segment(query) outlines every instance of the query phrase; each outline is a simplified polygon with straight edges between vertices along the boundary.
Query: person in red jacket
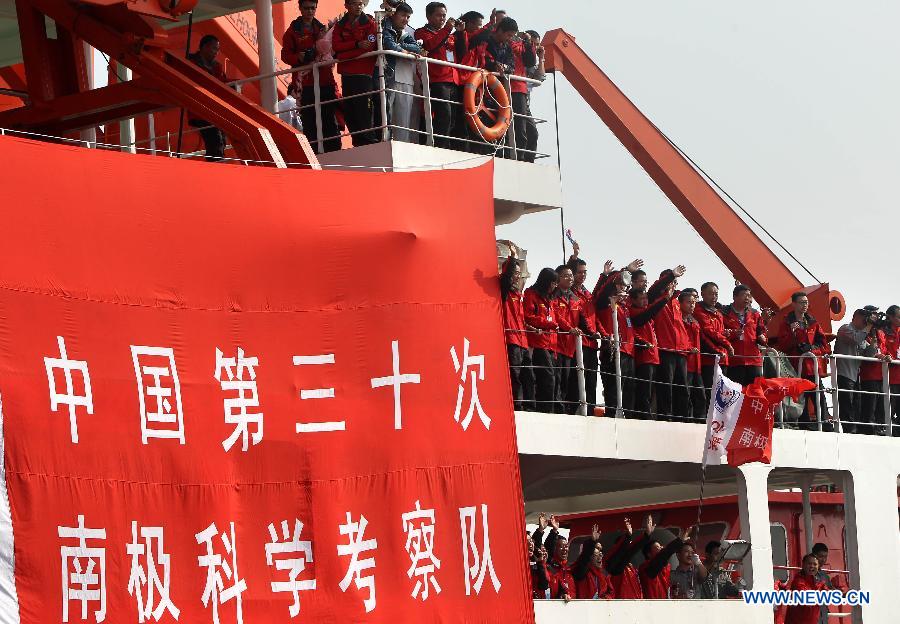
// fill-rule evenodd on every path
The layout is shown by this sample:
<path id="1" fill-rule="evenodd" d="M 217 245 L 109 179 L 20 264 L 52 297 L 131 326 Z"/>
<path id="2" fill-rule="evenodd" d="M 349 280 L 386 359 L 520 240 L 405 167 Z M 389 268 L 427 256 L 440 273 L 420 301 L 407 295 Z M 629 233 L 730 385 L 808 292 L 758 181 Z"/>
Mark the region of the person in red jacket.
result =
<path id="1" fill-rule="evenodd" d="M 555 516 L 550 516 L 551 530 L 547 538 L 546 547 L 548 551 L 553 553 L 550 561 L 547 565 L 550 595 L 550 599 L 562 599 L 567 601 L 575 597 L 575 582 L 568 561 L 569 544 L 568 539 L 559 534 L 559 523 Z"/>
<path id="2" fill-rule="evenodd" d="M 429 63 L 428 68 L 430 91 L 432 98 L 433 130 L 435 135 L 435 146 L 449 149 L 458 148 L 449 137 L 465 137 L 465 129 L 455 127 L 461 118 L 457 111 L 462 107 L 450 103 L 461 103 L 460 78 L 456 68 Z M 425 9 L 427 24 L 415 31 L 415 38 L 423 42 L 423 47 L 430 58 L 453 63 L 460 63 L 466 52 L 466 39 L 462 32 L 465 27 L 464 22 L 447 17 L 447 8 L 443 2 L 429 2 Z"/>
<path id="3" fill-rule="evenodd" d="M 659 348 L 659 365 L 656 370 L 656 380 L 655 389 L 657 401 L 657 412 L 663 418 L 671 418 L 686 419 L 689 415 L 686 403 L 679 405 L 680 410 L 676 408 L 674 397 L 678 388 L 684 388 L 687 383 L 687 354 L 690 340 L 684 324 L 676 281 L 673 285 L 670 301 L 662 308 L 653 319 Z"/>
<path id="4" fill-rule="evenodd" d="M 760 349 L 767 347 L 767 336 L 766 323 L 773 317 L 770 310 L 758 311 L 751 307 L 752 297 L 750 288 L 745 285 L 736 285 L 733 291 L 733 303 L 721 309 L 725 330 L 725 334 L 734 350 L 728 370 L 728 376 L 731 380 L 746 386 L 754 382 L 756 378 L 763 376 L 763 360 Z"/>
<path id="5" fill-rule="evenodd" d="M 197 51 L 187 55 L 187 59 L 221 82 L 229 82 L 221 63 L 217 60 L 220 50 L 220 42 L 216 36 L 208 34 L 201 38 Z M 205 159 L 212 162 L 221 161 L 224 157 L 224 152 L 226 144 L 226 138 L 222 130 L 205 120 L 188 115 L 188 124 L 192 127 L 197 128 L 205 147 Z"/>
<path id="6" fill-rule="evenodd" d="M 338 64 L 338 72 L 342 77 L 343 105 L 344 116 L 351 134 L 353 146 L 360 146 L 378 142 L 378 134 L 370 131 L 373 125 L 373 110 L 372 95 L 359 95 L 371 92 L 375 89 L 374 77 L 375 57 L 357 58 L 376 49 L 377 24 L 373 17 L 363 12 L 364 0 L 345 0 L 346 14 L 335 24 L 332 40 L 335 57 L 342 62 Z"/>
<path id="7" fill-rule="evenodd" d="M 881 362 L 863 362 L 859 369 L 860 389 L 867 394 L 860 394 L 858 416 L 860 424 L 857 425 L 857 432 L 865 434 L 872 434 L 884 430 L 885 424 L 883 390 L 883 366 Z M 868 339 L 876 352 L 871 356 L 888 362 L 892 359 L 888 349 L 886 333 L 883 328 L 871 327 Z"/>
<path id="8" fill-rule="evenodd" d="M 886 318 L 888 325 L 885 330 L 886 342 L 886 353 L 895 361 L 900 361 L 900 305 L 890 305 L 886 311 Z M 892 364 L 889 368 L 889 380 L 891 395 L 891 409 L 894 422 L 893 429 L 893 435 L 900 435 L 900 397 L 900 364 Z"/>
<path id="9" fill-rule="evenodd" d="M 656 370 L 660 362 L 657 337 L 654 322 L 651 318 L 646 324 L 634 327 L 635 345 L 635 375 L 637 379 L 635 383 L 635 415 L 641 419 L 655 419 L 656 415 L 652 411 L 652 398 L 654 390 L 653 384 Z M 636 317 L 648 307 L 649 303 L 647 290 L 639 290 L 631 289 L 630 294 L 630 307 L 629 314 L 632 318 Z"/>
<path id="10" fill-rule="evenodd" d="M 679 295 L 678 301 L 688 341 L 685 347 L 687 371 L 686 385 L 676 387 L 673 398 L 677 413 L 684 413 L 695 419 L 706 420 L 707 411 L 709 402 L 705 392 L 701 371 L 701 327 L 694 315 L 699 295 L 695 289 L 683 289 Z"/>
<path id="11" fill-rule="evenodd" d="M 538 331 L 528 333 L 528 339 L 532 352 L 532 362 L 535 379 L 535 410 L 552 413 L 555 405 L 555 370 L 556 366 L 555 349 L 557 334 L 559 327 L 553 303 L 553 294 L 558 286 L 559 276 L 553 269 L 545 268 L 540 271 L 533 286 L 527 289 L 524 296 L 524 308 L 525 324 Z"/>
<path id="12" fill-rule="evenodd" d="M 608 554 L 606 562 L 606 569 L 610 576 L 613 584 L 616 599 L 641 599 L 643 596 L 638 571 L 631 561 L 635 554 L 641 550 L 644 540 L 644 536 L 634 536 L 630 520 L 627 516 L 624 520 L 625 534 L 618 539 Z"/>
<path id="13" fill-rule="evenodd" d="M 583 355 L 587 411 L 589 415 L 594 414 L 597 400 L 597 384 L 599 364 L 598 353 L 599 341 L 607 339 L 609 334 L 597 318 L 592 292 L 584 286 L 588 272 L 586 261 L 578 257 L 577 243 L 572 257 L 569 261 L 569 267 L 574 271 L 574 280 L 573 291 L 581 300 L 583 340 Z M 578 389 L 577 384 L 570 384 L 569 401 L 573 397 L 578 401 Z M 613 261 L 606 261 L 605 272 L 611 272 L 613 268 Z"/>
<path id="14" fill-rule="evenodd" d="M 572 566 L 572 574 L 576 588 L 576 596 L 579 599 L 607 600 L 615 598 L 614 589 L 609 575 L 603 567 L 603 548 L 600 542 L 600 535 L 599 526 L 595 524 L 592 529 L 591 537 L 582 544 L 581 551 L 578 558 Z"/>
<path id="15" fill-rule="evenodd" d="M 638 571 L 644 599 L 668 599 L 671 569 L 669 561 L 672 555 L 678 552 L 690 533 L 691 527 L 685 530 L 680 537 L 676 537 L 664 547 L 656 540 L 651 537 L 655 529 L 652 519 L 648 514 L 644 522 L 645 539 L 642 549 L 644 560 L 639 566 Z"/>
<path id="16" fill-rule="evenodd" d="M 795 369 L 802 378 L 814 381 L 817 369 L 820 379 L 827 375 L 827 362 L 826 357 L 831 351 L 825 335 L 816 319 L 808 313 L 809 301 L 805 292 L 797 292 L 792 295 L 793 310 L 784 319 L 778 341 L 778 346 L 789 358 Z M 823 421 L 823 430 L 831 430 L 828 410 L 825 391 L 812 391 L 804 394 L 803 409 L 798 425 L 802 428 L 817 429 L 815 402 L 817 393 L 819 395 L 821 416 Z M 809 353 L 816 358 L 802 357 L 802 365 L 800 356 Z"/>
<path id="17" fill-rule="evenodd" d="M 504 327 L 514 406 L 516 410 L 534 410 L 534 376 L 531 367 L 531 358 L 528 347 L 528 337 L 524 317 L 524 299 L 520 288 L 521 270 L 515 249 L 503 264 L 500 280 L 500 286 Z"/>
<path id="18" fill-rule="evenodd" d="M 730 363 L 729 356 L 734 355 L 734 350 L 725 333 L 724 319 L 718 305 L 719 286 L 711 281 L 701 285 L 701 302 L 695 308 L 694 315 L 700 324 L 701 332 L 701 350 L 703 354 L 701 360 L 701 373 L 708 403 L 715 373 L 715 356 L 719 355 L 719 364 L 723 374 L 727 374 L 727 369 Z"/>
<path id="19" fill-rule="evenodd" d="M 533 599 L 543 599 L 548 597 L 549 591 L 549 580 L 547 572 L 546 564 L 548 557 L 547 551 L 543 545 L 537 545 L 532 536 L 526 532 L 526 551 L 531 581 L 532 595 Z"/>
<path id="20" fill-rule="evenodd" d="M 553 303 L 560 332 L 557 336 L 555 352 L 557 361 L 556 376 L 556 413 L 577 414 L 579 397 L 576 392 L 574 402 L 570 402 L 570 389 L 573 381 L 577 384 L 577 375 L 575 366 L 576 336 L 581 335 L 583 326 L 581 300 L 572 290 L 574 279 L 572 269 L 567 265 L 560 265 L 556 270 L 559 277 L 559 284 L 554 296 Z"/>
<path id="21" fill-rule="evenodd" d="M 665 292 L 669 285 L 679 276 L 673 271 L 664 272 L 663 277 L 652 285 L 648 291 L 649 306 L 632 316 L 627 301 L 624 272 L 639 268 L 644 262 L 637 260 L 624 269 L 601 277 L 594 291 L 594 298 L 597 315 L 605 327 L 617 327 L 619 334 L 619 352 L 622 389 L 621 406 L 626 417 L 634 417 L 635 393 L 635 366 L 634 361 L 636 340 L 635 329 L 649 323 L 658 312 L 667 302 Z M 604 394 L 607 406 L 617 405 L 615 370 L 615 359 L 603 363 L 601 375 L 604 386 Z M 615 307 L 616 324 L 613 321 L 613 307 Z M 611 303 L 615 299 L 615 306 Z"/>
<path id="22" fill-rule="evenodd" d="M 300 0 L 300 16 L 292 22 L 282 37 L 281 60 L 292 67 L 309 64 L 315 61 L 318 55 L 317 45 L 326 34 L 328 27 L 316 19 L 318 0 Z M 316 145 L 317 135 L 317 114 L 313 105 L 315 101 L 313 71 L 305 71 L 301 77 L 300 72 L 293 73 L 294 83 L 301 88 L 299 103 L 302 108 L 300 112 L 304 132 L 312 145 Z M 335 114 L 335 103 L 321 105 L 323 152 L 337 151 L 341 149 L 341 142 Z M 319 80 L 320 102 L 336 100 L 336 83 L 332 66 L 317 68 Z"/>
<path id="23" fill-rule="evenodd" d="M 825 583 L 817 579 L 819 564 L 814 554 L 808 554 L 803 557 L 802 564 L 802 570 L 793 577 L 788 588 L 792 591 L 826 591 Z M 792 605 L 788 606 L 785 618 L 785 624 L 819 624 L 820 606 L 814 605 Z"/>

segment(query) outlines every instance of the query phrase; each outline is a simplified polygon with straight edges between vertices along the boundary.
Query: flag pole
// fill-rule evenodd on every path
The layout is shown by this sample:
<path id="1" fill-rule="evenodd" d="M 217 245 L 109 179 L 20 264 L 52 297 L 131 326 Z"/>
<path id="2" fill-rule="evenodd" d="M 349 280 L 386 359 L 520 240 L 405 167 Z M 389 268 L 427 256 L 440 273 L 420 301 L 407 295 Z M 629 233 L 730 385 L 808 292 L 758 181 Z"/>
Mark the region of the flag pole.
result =
<path id="1" fill-rule="evenodd" d="M 710 406 L 708 410 L 706 435 L 704 441 L 702 453 L 697 519 L 693 532 L 692 539 L 695 543 L 699 535 L 704 499 L 704 493 L 706 477 L 706 450 L 707 442 L 710 437 L 710 431 L 712 420 L 709 416 L 709 410 L 713 409 L 713 405 L 715 400 L 715 389 L 717 380 L 721 378 L 721 370 L 719 365 L 720 359 L 720 355 L 715 355 L 715 365 L 712 386 L 710 390 Z"/>

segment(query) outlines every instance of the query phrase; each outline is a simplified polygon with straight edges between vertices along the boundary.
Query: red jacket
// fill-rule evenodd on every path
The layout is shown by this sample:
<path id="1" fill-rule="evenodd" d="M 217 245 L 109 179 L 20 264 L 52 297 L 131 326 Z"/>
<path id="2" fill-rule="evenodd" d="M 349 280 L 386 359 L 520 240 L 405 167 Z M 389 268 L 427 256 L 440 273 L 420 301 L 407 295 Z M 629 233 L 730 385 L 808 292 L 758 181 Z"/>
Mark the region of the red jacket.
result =
<path id="1" fill-rule="evenodd" d="M 745 312 L 743 325 L 740 316 L 734 309 L 730 304 L 721 309 L 726 335 L 736 354 L 729 363 L 734 366 L 755 366 L 760 368 L 763 364 L 763 359 L 758 346 L 767 344 L 766 328 L 759 311 L 749 308 Z"/>
<path id="2" fill-rule="evenodd" d="M 664 294 L 666 287 L 675 277 L 668 271 L 648 289 L 648 299 L 651 303 L 634 315 L 630 314 L 630 308 L 625 305 L 616 305 L 617 318 L 621 352 L 633 357 L 635 353 L 635 340 L 634 327 L 639 327 L 651 322 L 653 318 L 668 301 Z M 621 272 L 617 271 L 607 275 L 601 275 L 593 293 L 593 297 L 597 317 L 604 327 L 611 331 L 613 327 L 610 297 L 616 292 L 616 283 Z"/>
<path id="3" fill-rule="evenodd" d="M 818 624 L 820 612 L 820 607 L 816 605 L 800 606 L 792 605 L 787 608 L 785 620 L 785 624 Z M 808 590 L 821 591 L 827 590 L 824 582 L 818 581 L 814 578 L 801 573 L 796 575 L 790 583 L 789 590 L 804 591 Z"/>
<path id="4" fill-rule="evenodd" d="M 570 598 L 575 598 L 576 594 L 576 588 L 574 579 L 572 576 L 570 568 L 567 564 L 554 560 L 547 565 L 548 576 L 551 600 L 561 598 L 567 594 Z"/>
<path id="5" fill-rule="evenodd" d="M 778 348 L 788 355 L 793 366 L 801 376 L 814 377 L 815 369 L 812 361 L 809 357 L 803 358 L 802 371 L 798 369 L 800 361 L 800 355 L 804 352 L 810 352 L 817 356 L 819 375 L 823 378 L 827 373 L 827 360 L 823 356 L 831 353 L 830 348 L 818 322 L 807 313 L 804 320 L 806 327 L 801 327 L 795 330 L 790 326 L 797 321 L 796 314 L 792 311 L 785 318 L 778 340 Z"/>
<path id="6" fill-rule="evenodd" d="M 877 381 L 881 382 L 883 379 L 883 363 L 863 362 L 860 368 L 860 381 Z M 875 357 L 881 356 L 888 353 L 888 347 L 885 332 L 881 330 L 876 330 L 876 344 L 874 345 L 877 351 Z"/>
<path id="7" fill-rule="evenodd" d="M 887 329 L 885 333 L 886 339 L 886 353 L 890 355 L 895 360 L 900 360 L 900 328 Z M 895 385 L 900 384 L 900 365 L 890 365 L 889 381 L 891 385 Z"/>
<path id="8" fill-rule="evenodd" d="M 644 598 L 638 573 L 633 564 L 628 563 L 625 568 L 622 574 L 612 577 L 616 599 L 640 599 Z"/>
<path id="9" fill-rule="evenodd" d="M 644 599 L 667 599 L 670 580 L 670 566 L 668 562 L 656 576 L 649 576 L 648 569 L 652 560 L 646 560 L 639 566 L 639 577 Z"/>
<path id="10" fill-rule="evenodd" d="M 503 318 L 506 342 L 524 348 L 528 348 L 528 336 L 525 331 L 524 310 L 524 298 L 522 293 L 517 291 L 511 291 L 502 305 Z"/>
<path id="11" fill-rule="evenodd" d="M 603 327 L 596 315 L 592 292 L 582 286 L 580 288 L 574 287 L 573 292 L 581 299 L 582 307 L 581 307 L 583 327 L 582 328 L 586 334 L 583 338 L 583 342 L 584 346 L 592 348 L 598 348 L 598 341 L 588 335 L 599 333 L 604 336 L 608 336 L 609 332 Z"/>
<path id="12" fill-rule="evenodd" d="M 690 348 L 690 340 L 683 321 L 681 309 L 678 299 L 679 294 L 677 290 L 670 301 L 664 305 L 653 319 L 659 348 L 668 351 L 684 351 Z"/>
<path id="13" fill-rule="evenodd" d="M 582 327 L 581 316 L 581 299 L 573 293 L 568 297 L 558 291 L 553 300 L 553 304 L 558 324 L 561 332 L 568 332 L 573 329 Z M 570 358 L 574 358 L 575 352 L 576 335 L 569 333 L 559 333 L 556 338 L 555 352 Z"/>
<path id="14" fill-rule="evenodd" d="M 555 350 L 556 340 L 555 332 L 559 327 L 555 314 L 555 310 L 552 300 L 545 298 L 532 288 L 527 288 L 524 294 L 524 318 L 527 326 L 546 331 L 540 334 L 533 332 L 528 333 L 528 343 L 531 348 L 550 350 Z"/>
<path id="15" fill-rule="evenodd" d="M 730 344 L 726 336 L 723 316 L 719 308 L 707 309 L 702 302 L 698 302 L 695 308 L 694 315 L 700 325 L 701 335 L 701 350 L 704 354 L 701 358 L 701 366 L 710 366 L 715 364 L 715 355 L 705 355 L 715 353 L 720 355 L 720 364 L 723 368 L 729 364 L 728 351 Z"/>
<path id="16" fill-rule="evenodd" d="M 414 35 L 417 40 L 421 40 L 429 58 L 450 62 L 461 63 L 466 53 L 466 38 L 458 33 L 454 33 L 453 29 L 448 23 L 443 28 L 436 30 L 429 25 L 417 29 Z M 443 83 L 460 84 L 460 77 L 456 68 L 428 63 L 428 70 L 430 83 Z"/>
<path id="17" fill-rule="evenodd" d="M 684 324 L 688 338 L 688 342 L 687 349 L 694 348 L 700 349 L 701 345 L 701 327 L 694 315 L 683 319 Z M 688 372 L 701 373 L 701 357 L 700 353 L 687 353 L 687 368 Z"/>
<path id="18" fill-rule="evenodd" d="M 306 26 L 301 18 L 296 18 L 283 35 L 281 57 L 282 61 L 292 67 L 308 64 L 315 61 L 317 54 L 316 44 L 324 35 L 327 31 L 327 27 L 315 18 L 310 26 Z M 336 84 L 332 66 L 318 68 L 320 85 L 332 86 Z M 313 87 L 313 73 L 309 71 L 302 76 L 302 87 Z M 298 82 L 300 72 L 295 72 L 293 76 L 294 82 Z"/>
<path id="19" fill-rule="evenodd" d="M 512 50 L 514 61 L 514 75 L 521 77 L 527 77 L 527 67 L 536 65 L 536 56 L 531 42 L 513 41 L 509 44 Z M 512 93 L 528 93 L 528 83 L 518 80 L 511 80 L 510 83 Z M 525 64 L 530 62 L 530 66 Z"/>
<path id="20" fill-rule="evenodd" d="M 637 570 L 630 561 L 633 555 L 641 549 L 646 536 L 621 536 L 606 555 L 605 563 L 610 574 L 617 599 L 641 599 L 643 595 Z"/>
<path id="21" fill-rule="evenodd" d="M 576 597 L 579 599 L 594 599 L 607 600 L 615 598 L 614 588 L 609 575 L 604 569 L 590 565 L 583 579 L 575 581 L 576 585 Z"/>
<path id="22" fill-rule="evenodd" d="M 376 43 L 377 31 L 377 26 L 373 17 L 364 13 L 354 20 L 347 14 L 334 26 L 332 43 L 335 56 L 338 60 L 345 61 L 338 65 L 338 73 L 342 75 L 373 75 L 376 61 L 376 57 L 368 57 L 363 59 L 351 60 L 374 50 L 364 50 L 358 47 L 358 43 L 364 41 Z"/>
<path id="23" fill-rule="evenodd" d="M 643 325 L 634 327 L 634 334 L 636 339 L 635 352 L 635 365 L 650 364 L 658 365 L 660 363 L 657 336 L 654 325 L 654 321 L 651 320 Z M 629 310 L 629 316 L 634 317 L 640 314 L 646 308 L 639 308 L 632 305 Z M 641 345 L 650 345 L 649 347 Z"/>

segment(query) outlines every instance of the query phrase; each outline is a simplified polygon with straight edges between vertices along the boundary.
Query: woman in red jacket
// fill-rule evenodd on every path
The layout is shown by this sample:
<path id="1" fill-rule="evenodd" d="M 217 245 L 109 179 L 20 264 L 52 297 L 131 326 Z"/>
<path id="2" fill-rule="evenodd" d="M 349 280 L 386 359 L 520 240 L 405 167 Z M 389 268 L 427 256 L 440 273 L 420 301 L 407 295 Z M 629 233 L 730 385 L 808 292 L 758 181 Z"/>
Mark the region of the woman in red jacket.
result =
<path id="1" fill-rule="evenodd" d="M 826 590 L 825 582 L 815 580 L 819 569 L 818 559 L 812 554 L 808 554 L 803 558 L 802 569 L 792 580 L 789 586 L 788 590 L 804 591 L 808 590 L 819 591 Z M 787 610 L 784 624 L 819 624 L 820 607 L 816 605 L 790 605 Z"/>
<path id="2" fill-rule="evenodd" d="M 528 339 L 524 317 L 524 299 L 520 288 L 521 270 L 514 250 L 503 265 L 500 281 L 503 320 L 514 405 L 516 410 L 534 410 L 534 376 L 531 367 L 531 358 L 528 348 Z"/>
<path id="3" fill-rule="evenodd" d="M 538 331 L 528 333 L 528 341 L 532 351 L 532 362 L 535 379 L 535 402 L 537 410 L 552 413 L 555 402 L 555 374 L 556 360 L 555 356 L 556 336 L 559 326 L 555 314 L 553 295 L 557 287 L 559 279 L 558 275 L 552 268 L 543 268 L 533 286 L 527 289 L 524 296 L 524 323 Z"/>

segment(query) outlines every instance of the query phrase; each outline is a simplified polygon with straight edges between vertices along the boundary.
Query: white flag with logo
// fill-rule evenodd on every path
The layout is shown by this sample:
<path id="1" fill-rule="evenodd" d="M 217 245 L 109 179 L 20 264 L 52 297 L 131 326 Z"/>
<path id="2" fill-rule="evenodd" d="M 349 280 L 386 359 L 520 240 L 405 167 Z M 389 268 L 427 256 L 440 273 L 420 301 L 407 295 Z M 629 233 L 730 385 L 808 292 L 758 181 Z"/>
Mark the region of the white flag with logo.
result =
<path id="1" fill-rule="evenodd" d="M 722 462 L 722 458 L 726 456 L 726 447 L 731 437 L 734 432 L 744 397 L 741 384 L 734 382 L 723 375 L 720 367 L 716 364 L 710 403 L 708 412 L 706 436 L 704 446 L 703 465 L 711 464 L 719 466 Z"/>

